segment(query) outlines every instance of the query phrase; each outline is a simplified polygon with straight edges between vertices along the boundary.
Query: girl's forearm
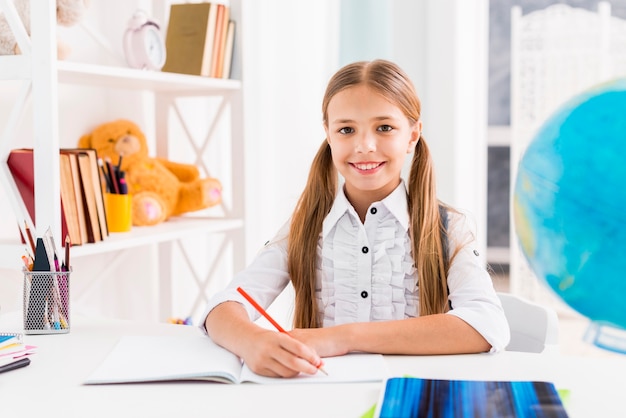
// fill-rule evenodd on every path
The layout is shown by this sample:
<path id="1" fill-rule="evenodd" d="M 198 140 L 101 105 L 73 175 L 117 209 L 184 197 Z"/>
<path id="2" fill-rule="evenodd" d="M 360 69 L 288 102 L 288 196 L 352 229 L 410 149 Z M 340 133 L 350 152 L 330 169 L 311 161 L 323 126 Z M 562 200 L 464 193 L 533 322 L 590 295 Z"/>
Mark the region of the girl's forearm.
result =
<path id="1" fill-rule="evenodd" d="M 357 351 L 390 354 L 421 355 L 475 353 L 488 351 L 491 347 L 487 341 L 476 330 L 463 320 L 453 315 L 439 314 L 415 318 L 381 322 L 357 323 L 337 326 L 336 338 L 340 339 L 340 343 L 348 352 Z"/>
<path id="2" fill-rule="evenodd" d="M 241 346 L 245 345 L 246 335 L 252 335 L 254 331 L 258 330 L 258 326 L 251 322 L 244 307 L 240 303 L 236 302 L 228 301 L 217 306 L 210 312 L 205 321 L 205 326 L 209 336 L 214 342 L 243 358 L 243 351 Z"/>

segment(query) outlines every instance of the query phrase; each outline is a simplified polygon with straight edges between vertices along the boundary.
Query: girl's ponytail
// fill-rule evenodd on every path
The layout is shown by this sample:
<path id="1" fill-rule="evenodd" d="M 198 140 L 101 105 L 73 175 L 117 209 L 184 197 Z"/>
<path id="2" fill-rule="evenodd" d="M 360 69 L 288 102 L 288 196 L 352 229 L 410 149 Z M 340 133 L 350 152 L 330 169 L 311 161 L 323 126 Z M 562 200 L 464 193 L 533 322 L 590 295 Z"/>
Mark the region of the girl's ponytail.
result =
<path id="1" fill-rule="evenodd" d="M 410 219 L 410 231 L 415 265 L 417 272 L 419 296 L 419 316 L 446 312 L 448 308 L 447 276 L 449 265 L 449 260 L 445 245 L 446 233 L 444 222 L 439 209 L 440 203 L 437 198 L 436 193 L 434 170 L 429 149 L 424 139 L 420 137 L 415 150 L 409 175 L 408 190 L 408 199 Z"/>
<path id="2" fill-rule="evenodd" d="M 319 149 L 313 161 L 305 189 L 300 198 L 292 217 L 288 243 L 288 269 L 295 292 L 294 328 L 314 328 L 322 326 L 318 315 L 315 294 L 317 251 L 317 246 L 323 223 L 333 204 L 337 189 L 337 173 L 332 162 L 332 157 L 330 147 L 325 139 Z"/>

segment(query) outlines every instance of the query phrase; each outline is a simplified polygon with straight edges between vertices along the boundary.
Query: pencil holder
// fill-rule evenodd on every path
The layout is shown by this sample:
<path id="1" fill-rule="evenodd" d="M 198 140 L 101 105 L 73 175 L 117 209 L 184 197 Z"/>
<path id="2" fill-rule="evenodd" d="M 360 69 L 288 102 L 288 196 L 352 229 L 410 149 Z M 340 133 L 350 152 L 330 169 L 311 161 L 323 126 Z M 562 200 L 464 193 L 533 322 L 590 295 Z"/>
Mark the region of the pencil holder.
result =
<path id="1" fill-rule="evenodd" d="M 109 232 L 127 232 L 131 230 L 132 226 L 132 196 L 128 194 L 121 194 L 105 193 L 104 195 L 106 218 Z"/>
<path id="2" fill-rule="evenodd" d="M 70 329 L 70 275 L 71 271 L 55 272 L 24 270 L 23 299 L 23 318 L 25 334 L 47 334 L 68 333 Z"/>

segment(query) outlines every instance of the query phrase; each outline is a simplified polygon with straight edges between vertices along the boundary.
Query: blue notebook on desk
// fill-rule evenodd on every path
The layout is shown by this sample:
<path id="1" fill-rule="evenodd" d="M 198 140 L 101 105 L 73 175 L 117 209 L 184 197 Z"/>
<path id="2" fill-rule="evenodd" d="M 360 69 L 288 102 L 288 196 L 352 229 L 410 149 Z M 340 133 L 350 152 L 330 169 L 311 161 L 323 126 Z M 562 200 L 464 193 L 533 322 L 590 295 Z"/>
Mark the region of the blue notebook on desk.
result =
<path id="1" fill-rule="evenodd" d="M 376 416 L 382 418 L 416 417 L 423 418 L 471 418 L 476 417 L 487 418 L 491 417 L 528 418 L 534 417 L 567 418 L 567 414 L 555 387 L 552 383 L 540 381 L 481 381 L 459 380 L 441 380 L 406 377 L 397 377 L 386 381 Z"/>

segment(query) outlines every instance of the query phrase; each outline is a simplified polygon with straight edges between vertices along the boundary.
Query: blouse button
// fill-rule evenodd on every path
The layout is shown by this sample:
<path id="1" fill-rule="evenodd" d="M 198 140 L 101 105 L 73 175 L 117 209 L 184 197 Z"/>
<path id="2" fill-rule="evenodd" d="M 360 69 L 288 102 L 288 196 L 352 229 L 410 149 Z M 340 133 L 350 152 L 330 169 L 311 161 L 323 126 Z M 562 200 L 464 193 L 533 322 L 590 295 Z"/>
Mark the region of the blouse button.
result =
<path id="1" fill-rule="evenodd" d="M 367 254 L 369 250 L 367 246 L 363 246 L 365 247 L 362 247 L 362 252 L 365 254 Z"/>
<path id="2" fill-rule="evenodd" d="M 377 209 L 376 207 L 372 207 L 370 210 L 370 212 L 373 216 L 374 215 L 377 213 Z"/>
<path id="3" fill-rule="evenodd" d="M 368 297 L 368 292 L 366 291 L 362 291 L 361 293 L 361 297 L 365 299 L 366 298 Z"/>

